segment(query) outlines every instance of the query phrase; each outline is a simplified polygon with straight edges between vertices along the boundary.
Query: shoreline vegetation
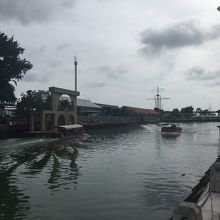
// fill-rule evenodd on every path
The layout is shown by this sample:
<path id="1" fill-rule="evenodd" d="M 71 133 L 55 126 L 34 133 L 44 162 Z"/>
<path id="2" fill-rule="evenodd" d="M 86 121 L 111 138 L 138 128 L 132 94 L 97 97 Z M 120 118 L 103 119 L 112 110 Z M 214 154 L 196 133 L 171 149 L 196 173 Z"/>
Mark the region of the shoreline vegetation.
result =
<path id="1" fill-rule="evenodd" d="M 195 122 L 220 122 L 220 117 L 215 117 L 217 118 L 200 118 L 184 119 L 162 119 L 161 122 L 180 123 Z"/>

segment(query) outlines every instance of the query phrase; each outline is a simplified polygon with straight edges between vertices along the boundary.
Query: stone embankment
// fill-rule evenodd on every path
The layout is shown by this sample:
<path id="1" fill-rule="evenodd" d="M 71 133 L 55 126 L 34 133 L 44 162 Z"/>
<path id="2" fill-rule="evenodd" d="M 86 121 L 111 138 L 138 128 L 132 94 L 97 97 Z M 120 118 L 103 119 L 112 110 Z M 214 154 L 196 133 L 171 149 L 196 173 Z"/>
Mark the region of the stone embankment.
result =
<path id="1" fill-rule="evenodd" d="M 181 220 L 185 219 L 192 220 L 220 220 L 220 155 L 214 164 L 207 170 L 205 174 L 200 180 L 198 184 L 192 189 L 192 193 L 186 198 L 184 202 L 179 205 L 174 211 L 173 215 L 172 220 Z"/>
<path id="2" fill-rule="evenodd" d="M 158 119 L 150 118 L 148 120 L 144 121 L 139 117 L 133 116 L 135 117 L 129 116 L 89 116 L 91 117 L 85 116 L 78 116 L 78 123 L 83 125 L 86 128 L 96 128 L 100 127 L 117 126 L 126 125 L 139 124 L 152 123 L 156 123 L 160 121 Z"/>

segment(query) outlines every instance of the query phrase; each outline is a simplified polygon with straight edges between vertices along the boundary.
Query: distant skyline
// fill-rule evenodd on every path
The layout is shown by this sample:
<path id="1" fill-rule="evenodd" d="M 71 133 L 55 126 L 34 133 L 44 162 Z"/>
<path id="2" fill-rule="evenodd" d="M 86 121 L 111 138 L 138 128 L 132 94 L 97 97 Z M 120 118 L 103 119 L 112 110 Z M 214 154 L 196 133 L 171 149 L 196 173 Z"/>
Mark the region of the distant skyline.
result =
<path id="1" fill-rule="evenodd" d="M 31 1 L 23 0 L 0 0 L 0 30 L 9 36 L 13 36 L 25 50 L 24 57 L 28 59 L 34 66 L 18 84 L 16 88 L 17 97 L 28 90 L 47 90 L 50 85 L 74 90 L 74 57 L 76 52 L 78 63 L 78 89 L 82 99 L 89 99 L 94 102 L 116 105 L 123 105 L 146 108 L 154 108 L 154 102 L 146 99 L 151 98 L 156 94 L 152 90 L 158 86 L 165 89 L 161 92 L 161 97 L 167 97 L 171 98 L 162 102 L 165 110 L 179 109 L 191 105 L 195 108 L 209 109 L 210 105 L 214 111 L 220 109 L 220 100 L 218 96 L 220 92 L 220 13 L 216 8 L 220 5 L 220 1 L 194 0 L 177 1 L 173 0 L 135 0 L 45 0 Z"/>

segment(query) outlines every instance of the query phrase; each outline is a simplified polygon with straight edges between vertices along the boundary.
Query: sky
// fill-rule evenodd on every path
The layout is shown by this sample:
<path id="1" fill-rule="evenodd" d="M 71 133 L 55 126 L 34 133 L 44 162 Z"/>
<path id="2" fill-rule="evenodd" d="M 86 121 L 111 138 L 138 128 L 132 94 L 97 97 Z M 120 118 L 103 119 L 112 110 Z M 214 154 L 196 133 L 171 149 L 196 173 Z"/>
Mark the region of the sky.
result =
<path id="1" fill-rule="evenodd" d="M 145 108 L 154 108 L 154 101 L 149 99 L 154 97 L 157 85 L 161 88 L 161 97 L 168 98 L 162 102 L 164 110 L 169 110 L 191 106 L 195 108 L 218 110 L 220 106 L 220 12 L 216 11 L 220 1 L 214 0 L 134 0 L 17 0 L 0 0 L 0 30 L 9 36 L 13 36 L 25 50 L 23 57 L 29 60 L 34 66 L 16 86 L 16 97 L 28 90 L 46 90 L 51 86 L 74 90 L 74 56 L 77 55 L 78 65 L 78 90 L 80 94 L 80 98 L 89 99 L 94 102 L 123 106 L 124 105 Z"/>

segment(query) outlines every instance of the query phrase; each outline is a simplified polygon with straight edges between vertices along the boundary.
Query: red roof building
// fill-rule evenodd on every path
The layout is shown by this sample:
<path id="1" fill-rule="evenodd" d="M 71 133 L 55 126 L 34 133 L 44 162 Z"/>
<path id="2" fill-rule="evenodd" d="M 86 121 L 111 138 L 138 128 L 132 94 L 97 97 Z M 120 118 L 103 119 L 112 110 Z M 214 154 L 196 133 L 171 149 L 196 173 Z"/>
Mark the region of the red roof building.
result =
<path id="1" fill-rule="evenodd" d="M 155 115 L 160 116 L 160 113 L 155 111 L 155 110 L 150 109 L 146 109 L 133 107 L 127 106 L 122 106 L 128 109 L 130 111 L 138 114 L 151 115 Z"/>
<path id="2" fill-rule="evenodd" d="M 135 116 L 139 116 L 140 117 L 142 122 L 146 123 L 150 122 L 148 123 L 154 123 L 160 121 L 161 114 L 160 113 L 155 111 L 155 110 L 150 109 L 146 109 L 133 107 L 127 106 L 123 106 L 122 108 L 127 114 L 131 114 Z"/>

